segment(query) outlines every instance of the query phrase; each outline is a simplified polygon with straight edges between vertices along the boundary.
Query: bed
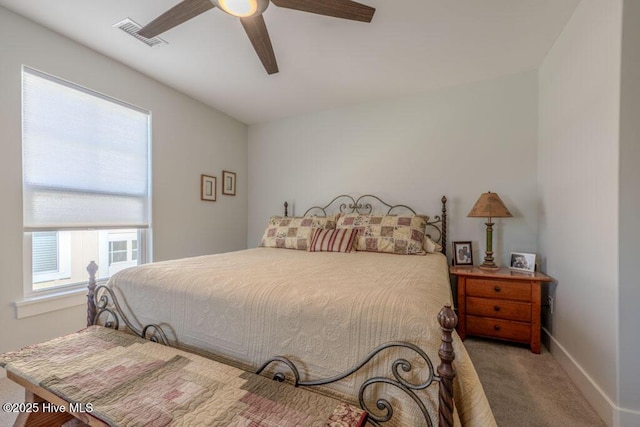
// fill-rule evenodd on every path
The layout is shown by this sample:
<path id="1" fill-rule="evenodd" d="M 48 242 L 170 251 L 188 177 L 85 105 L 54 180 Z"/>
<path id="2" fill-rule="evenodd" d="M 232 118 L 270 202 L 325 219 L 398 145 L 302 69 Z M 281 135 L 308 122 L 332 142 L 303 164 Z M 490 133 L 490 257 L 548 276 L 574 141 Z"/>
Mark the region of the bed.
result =
<path id="1" fill-rule="evenodd" d="M 282 355 L 275 364 L 287 365 L 301 385 L 314 385 L 320 391 L 360 405 L 373 415 L 370 419 L 395 426 L 424 425 L 439 419 L 438 387 L 404 387 L 382 382 L 371 385 L 365 393 L 361 393 L 361 385 L 369 379 L 388 375 L 390 362 L 395 376 L 401 369 L 407 384 L 430 384 L 435 374 L 430 360 L 438 360 L 442 334 L 437 313 L 452 302 L 446 255 L 446 198 L 442 197 L 442 212 L 432 218 L 421 216 L 405 205 L 392 205 L 375 196 L 368 195 L 363 197 L 339 196 L 326 205 L 311 208 L 301 217 L 289 217 L 285 203 L 285 216 L 270 218 L 260 247 L 240 251 L 146 264 L 119 272 L 104 286 L 90 288 L 88 323 L 112 323 L 121 317 L 126 327 L 142 335 L 151 334 L 154 338 L 182 348 L 219 358 L 227 363 L 254 370 L 275 355 Z M 452 423 L 472 426 L 492 426 L 495 422 L 474 368 L 459 338 L 454 331 L 455 369 L 457 373 L 451 392 L 456 397 Z M 327 241 L 337 236 L 344 247 L 345 232 L 358 251 L 336 252 L 327 251 Z M 403 341 L 425 351 L 427 362 L 412 348 L 386 344 Z M 408 232 L 409 244 L 396 234 L 395 239 L 376 234 Z M 336 379 L 346 372 L 353 373 L 338 381 L 313 382 L 319 378 Z M 412 396 L 407 404 L 404 388 L 410 388 L 422 404 Z M 414 221 L 422 228 L 424 236 L 416 236 Z M 360 366 L 374 348 L 370 362 Z M 311 230 L 301 231 L 305 223 Z"/>

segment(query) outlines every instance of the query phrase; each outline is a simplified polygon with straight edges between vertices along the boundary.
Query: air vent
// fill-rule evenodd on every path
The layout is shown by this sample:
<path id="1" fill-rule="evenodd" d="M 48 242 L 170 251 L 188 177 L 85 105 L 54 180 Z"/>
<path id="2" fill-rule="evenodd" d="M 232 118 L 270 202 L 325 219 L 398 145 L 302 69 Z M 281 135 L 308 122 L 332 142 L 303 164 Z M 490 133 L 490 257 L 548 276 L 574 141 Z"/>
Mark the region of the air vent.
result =
<path id="1" fill-rule="evenodd" d="M 138 34 L 138 31 L 143 28 L 136 22 L 129 18 L 127 18 L 113 25 L 114 28 L 118 28 L 142 42 L 151 47 L 154 47 L 158 45 L 167 44 L 166 41 L 158 37 L 146 38 Z"/>

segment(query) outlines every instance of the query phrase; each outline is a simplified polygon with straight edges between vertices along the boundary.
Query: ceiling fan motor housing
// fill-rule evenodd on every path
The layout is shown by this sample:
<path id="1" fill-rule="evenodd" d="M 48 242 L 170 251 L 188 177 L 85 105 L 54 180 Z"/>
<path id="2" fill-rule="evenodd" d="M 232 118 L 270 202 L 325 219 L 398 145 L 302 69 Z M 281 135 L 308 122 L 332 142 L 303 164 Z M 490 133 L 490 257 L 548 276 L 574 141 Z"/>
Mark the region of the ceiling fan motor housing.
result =
<path id="1" fill-rule="evenodd" d="M 269 4 L 269 0 L 209 0 L 223 11 L 233 16 L 244 18 L 245 17 L 250 17 L 262 14 Z"/>

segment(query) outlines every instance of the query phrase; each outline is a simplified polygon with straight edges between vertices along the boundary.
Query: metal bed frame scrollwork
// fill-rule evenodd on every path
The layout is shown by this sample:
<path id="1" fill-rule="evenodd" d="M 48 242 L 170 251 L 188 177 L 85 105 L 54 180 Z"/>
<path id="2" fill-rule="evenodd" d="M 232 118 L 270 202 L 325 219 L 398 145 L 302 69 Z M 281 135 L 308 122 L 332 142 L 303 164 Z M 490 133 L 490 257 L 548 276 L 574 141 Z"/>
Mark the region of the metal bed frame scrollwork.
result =
<path id="1" fill-rule="evenodd" d="M 415 384 L 406 380 L 399 371 L 400 368 L 406 373 L 412 372 L 413 366 L 409 361 L 403 358 L 396 359 L 392 364 L 391 370 L 393 378 L 378 376 L 367 379 L 359 386 L 358 399 L 361 408 L 369 414 L 368 422 L 375 426 L 379 426 L 383 423 L 390 421 L 394 414 L 393 406 L 388 399 L 380 398 L 376 401 L 376 406 L 380 413 L 369 408 L 365 400 L 365 394 L 368 388 L 376 384 L 385 384 L 390 385 L 402 391 L 415 402 L 423 416 L 427 426 L 433 427 L 433 422 L 424 403 L 414 391 L 426 389 L 435 382 L 439 382 L 439 426 L 453 426 L 453 380 L 456 373 L 452 365 L 455 356 L 452 344 L 452 333 L 457 323 L 457 317 L 450 305 L 445 305 L 437 317 L 442 330 L 441 345 L 439 351 L 439 355 L 441 362 L 436 371 L 428 355 L 420 348 L 412 343 L 399 341 L 386 343 L 377 347 L 355 366 L 345 372 L 329 378 L 309 381 L 301 381 L 299 371 L 293 362 L 285 357 L 277 356 L 264 363 L 255 373 L 260 374 L 269 366 L 273 364 L 283 364 L 293 376 L 293 385 L 311 388 L 338 382 L 354 374 L 370 362 L 374 357 L 388 349 L 395 348 L 403 348 L 408 349 L 420 356 L 428 371 L 427 379 L 423 382 Z M 287 380 L 285 372 L 278 371 L 273 375 L 273 379 L 282 382 Z"/>
<path id="2" fill-rule="evenodd" d="M 350 195 L 344 194 L 335 197 L 327 204 L 323 206 L 314 206 L 306 210 L 303 216 L 321 216 L 325 217 L 336 213 L 343 214 L 350 214 L 355 213 L 366 215 L 377 213 L 388 215 L 393 215 L 405 213 L 415 215 L 418 213 L 412 208 L 403 204 L 391 205 L 377 196 L 368 194 L 355 198 Z M 442 246 L 442 253 L 446 256 L 447 238 L 447 197 L 442 195 L 441 202 L 441 214 L 429 218 L 426 227 L 425 234 L 435 242 Z M 284 201 L 284 217 L 288 216 L 289 203 Z"/>
<path id="3" fill-rule="evenodd" d="M 297 387 L 311 388 L 338 382 L 351 376 L 367 365 L 380 353 L 393 349 L 401 348 L 412 352 L 424 363 L 426 370 L 426 379 L 416 384 L 406 379 L 399 370 L 408 375 L 415 367 L 405 358 L 401 357 L 392 362 L 389 376 L 375 376 L 364 381 L 360 386 L 357 398 L 361 408 L 369 414 L 368 423 L 378 427 L 391 420 L 394 414 L 394 408 L 391 400 L 381 397 L 376 399 L 376 410 L 368 407 L 365 397 L 367 390 L 373 390 L 372 385 L 385 384 L 403 392 L 412 401 L 417 405 L 428 427 L 432 427 L 434 423 L 429 414 L 425 404 L 416 392 L 427 388 L 435 383 L 439 384 L 438 425 L 442 427 L 452 427 L 454 423 L 454 400 L 453 383 L 456 373 L 453 364 L 455 354 L 452 344 L 452 334 L 457 324 L 457 315 L 448 303 L 438 314 L 438 321 L 442 332 L 440 346 L 438 352 L 440 363 L 435 370 L 431 360 L 424 350 L 412 343 L 399 341 L 383 344 L 374 349 L 355 366 L 342 373 L 329 378 L 301 381 L 298 367 L 289 359 L 283 356 L 277 356 L 267 360 L 255 373 L 264 375 L 268 367 L 274 368 L 273 379 L 282 382 L 286 381 Z M 129 332 L 148 340 L 166 345 L 171 345 L 161 326 L 157 324 L 149 324 L 139 329 L 124 315 L 119 302 L 112 290 L 106 285 L 97 285 L 96 278 L 98 267 L 93 260 L 87 268 L 89 275 L 87 319 L 87 325 L 101 324 L 114 329 L 121 329 L 121 320 Z M 372 199 L 387 208 L 385 214 L 394 214 L 401 209 L 415 214 L 414 210 L 405 205 L 390 205 L 376 196 L 366 195 L 356 199 L 347 195 L 342 195 L 335 198 L 325 206 L 312 207 L 305 212 L 305 216 L 320 211 L 324 217 L 328 215 L 335 204 L 340 213 L 352 213 L 369 214 L 374 212 L 374 206 L 367 199 Z M 446 204 L 447 200 L 444 195 L 441 200 L 442 204 L 442 215 L 434 217 L 427 225 L 437 231 L 438 235 L 433 240 L 442 245 L 442 253 L 446 251 Z M 288 203 L 285 201 L 285 216 L 288 216 Z"/>

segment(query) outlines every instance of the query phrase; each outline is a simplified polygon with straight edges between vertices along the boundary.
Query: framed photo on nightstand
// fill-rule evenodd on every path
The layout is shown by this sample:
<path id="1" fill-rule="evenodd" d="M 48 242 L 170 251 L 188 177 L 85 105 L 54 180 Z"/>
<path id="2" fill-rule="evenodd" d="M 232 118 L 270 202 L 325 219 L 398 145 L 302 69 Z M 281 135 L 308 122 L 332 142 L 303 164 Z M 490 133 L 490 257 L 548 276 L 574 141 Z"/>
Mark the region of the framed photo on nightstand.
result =
<path id="1" fill-rule="evenodd" d="M 453 257 L 455 265 L 473 265 L 472 245 L 472 241 L 466 241 L 464 242 L 453 242 Z"/>
<path id="2" fill-rule="evenodd" d="M 512 252 L 510 258 L 510 268 L 516 270 L 531 272 L 535 272 L 535 263 L 536 255 L 528 253 L 522 253 Z"/>

